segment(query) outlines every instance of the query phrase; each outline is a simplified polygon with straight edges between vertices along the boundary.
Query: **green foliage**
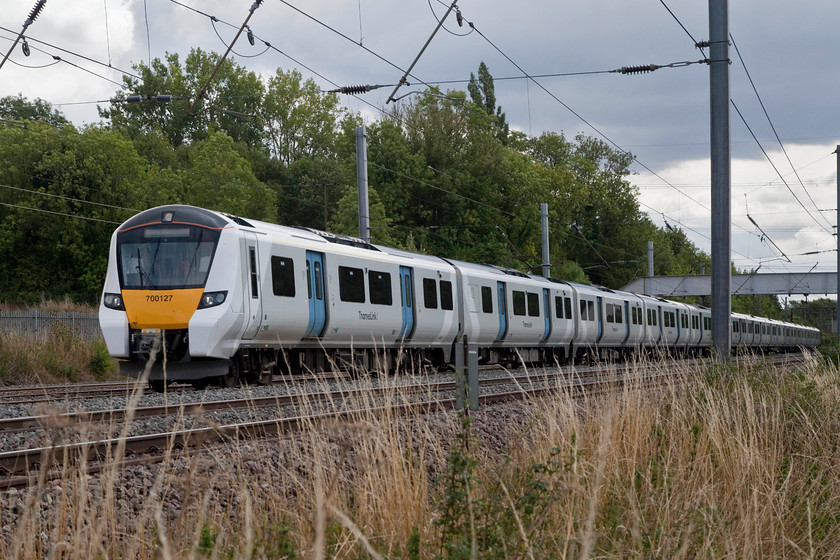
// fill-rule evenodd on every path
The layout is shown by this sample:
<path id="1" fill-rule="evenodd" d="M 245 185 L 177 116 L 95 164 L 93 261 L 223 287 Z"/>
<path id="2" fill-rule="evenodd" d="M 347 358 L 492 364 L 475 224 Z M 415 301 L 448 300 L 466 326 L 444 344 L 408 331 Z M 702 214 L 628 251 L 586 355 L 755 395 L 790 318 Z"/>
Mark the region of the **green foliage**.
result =
<path id="1" fill-rule="evenodd" d="M 196 546 L 198 553 L 209 558 L 211 556 L 216 546 L 216 541 L 218 534 L 218 530 L 205 525 L 201 529 L 199 540 Z"/>
<path id="2" fill-rule="evenodd" d="M 439 514 L 434 524 L 440 531 L 440 544 L 446 557 L 452 559 L 468 559 L 473 557 L 471 544 L 477 530 L 474 523 L 475 487 L 474 472 L 478 463 L 468 454 L 471 436 L 469 415 L 462 414 L 462 428 L 457 437 L 458 441 L 447 457 L 447 467 L 443 483 L 443 493 L 439 506 Z"/>
<path id="3" fill-rule="evenodd" d="M 256 539 L 252 557 L 257 558 L 265 558 L 275 560 L 294 560 L 297 556 L 296 548 L 290 528 L 283 524 L 277 524 L 266 527 L 263 531 L 262 536 Z"/>
<path id="4" fill-rule="evenodd" d="M 338 204 L 338 208 L 335 212 L 329 224 L 329 230 L 338 233 L 353 236 L 359 236 L 359 220 L 358 193 L 355 186 L 349 187 L 343 189 L 343 195 Z M 398 246 L 398 242 L 393 237 L 391 233 L 391 221 L 387 216 L 385 207 L 380 198 L 377 191 L 370 186 L 368 190 L 369 223 L 371 238 L 371 242 L 388 246 Z"/>
<path id="5" fill-rule="evenodd" d="M 98 379 L 103 380 L 112 375 L 116 375 L 119 369 L 116 360 L 111 357 L 107 347 L 103 341 L 98 339 L 93 341 L 91 348 L 91 357 L 89 363 L 90 370 L 94 377 Z"/>
<path id="6" fill-rule="evenodd" d="M 133 139 L 142 133 L 161 132 L 174 147 L 206 138 L 212 130 L 221 130 L 235 141 L 257 146 L 262 141 L 263 132 L 256 118 L 264 99 L 265 86 L 257 74 L 249 72 L 229 59 L 224 61 L 200 100 L 192 111 L 193 101 L 213 73 L 221 57 L 218 53 L 207 53 L 199 49 L 192 49 L 182 66 L 178 54 L 166 53 L 165 61 L 155 58 L 149 67 L 142 62 L 133 66 L 139 77 L 123 76 L 124 86 L 117 94 L 117 98 L 130 95 L 141 95 L 145 100 L 160 95 L 173 95 L 174 101 L 163 103 L 151 99 L 138 103 L 112 103 L 109 108 L 99 110 L 101 116 L 108 121 L 113 129 L 123 132 Z"/>
<path id="7" fill-rule="evenodd" d="M 41 99 L 37 99 L 30 101 L 19 94 L 17 97 L 9 96 L 0 98 L 0 119 L 15 121 L 40 121 L 55 127 L 67 125 L 69 121 L 58 111 L 53 109 L 49 103 Z"/>
<path id="8" fill-rule="evenodd" d="M 213 132 L 204 140 L 195 143 L 187 149 L 190 166 L 184 172 L 184 182 L 186 189 L 181 199 L 184 203 L 223 211 L 252 218 L 271 221 L 276 219 L 277 211 L 275 194 L 255 177 L 246 159 L 239 155 L 234 148 L 232 138 L 220 132 Z"/>
<path id="9" fill-rule="evenodd" d="M 310 78 L 304 82 L 299 71 L 285 72 L 279 69 L 268 82 L 268 87 L 260 113 L 266 128 L 267 141 L 270 152 L 278 161 L 287 166 L 303 158 L 326 157 L 333 154 L 338 124 L 346 111 L 338 106 L 337 93 L 322 94 L 316 83 Z"/>
<path id="10" fill-rule="evenodd" d="M 31 103 L 19 96 L 0 99 L 0 116 L 11 119 L 34 118 L 63 127 L 57 129 L 42 123 L 0 129 L 0 275 L 5 279 L 0 297 L 8 302 L 34 303 L 43 297 L 96 302 L 104 276 L 109 238 L 115 227 L 137 211 L 167 203 L 193 204 L 256 219 L 358 235 L 355 183 L 355 130 L 362 118 L 341 108 L 336 94 L 323 94 L 312 80 L 304 80 L 299 72 L 279 69 L 266 79 L 226 59 L 192 114 L 193 101 L 220 61 L 220 54 L 194 49 L 183 59 L 174 53 L 135 67 L 141 79 L 127 77 L 116 96 L 172 94 L 173 102 L 114 103 L 99 111 L 106 123 L 77 130 L 41 99 Z M 685 274 L 710 261 L 678 229 L 658 230 L 638 208 L 635 190 L 629 182 L 631 154 L 616 151 L 602 141 L 580 135 L 572 139 L 549 131 L 534 138 L 510 132 L 487 65 L 482 62 L 464 92 L 432 90 L 402 102 L 383 118 L 367 123 L 371 223 L 374 242 L 472 262 L 484 262 L 539 273 L 541 258 L 539 203 L 549 203 L 553 277 L 620 287 L 646 272 L 647 241 L 654 240 L 658 274 Z M 770 314 L 777 311 L 771 302 L 760 301 Z"/>
<path id="11" fill-rule="evenodd" d="M 420 533 L 418 527 L 413 527 L 406 546 L 409 560 L 420 560 Z"/>

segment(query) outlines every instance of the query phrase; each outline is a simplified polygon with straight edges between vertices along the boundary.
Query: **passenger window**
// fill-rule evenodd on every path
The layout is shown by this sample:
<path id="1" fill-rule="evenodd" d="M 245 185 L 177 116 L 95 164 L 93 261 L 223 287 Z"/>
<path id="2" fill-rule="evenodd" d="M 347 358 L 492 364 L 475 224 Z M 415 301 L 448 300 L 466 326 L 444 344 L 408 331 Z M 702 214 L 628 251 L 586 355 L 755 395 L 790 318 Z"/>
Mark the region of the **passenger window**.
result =
<path id="1" fill-rule="evenodd" d="M 370 301 L 372 304 L 387 305 L 392 305 L 392 292 L 391 277 L 390 273 L 375 271 L 371 270 L 368 275 L 369 277 L 369 291 Z"/>
<path id="2" fill-rule="evenodd" d="M 312 299 L 312 285 L 311 276 L 310 263 L 307 259 L 306 265 L 307 285 L 307 289 L 308 299 Z"/>
<path id="3" fill-rule="evenodd" d="M 492 288 L 487 286 L 482 286 L 481 288 L 482 308 L 483 313 L 493 313 L 492 292 Z"/>
<path id="4" fill-rule="evenodd" d="M 413 306 L 412 299 L 411 283 L 411 279 L 409 275 L 404 275 L 404 288 L 405 296 L 404 303 L 405 307 L 410 308 Z"/>
<path id="5" fill-rule="evenodd" d="M 527 292 L 527 307 L 528 315 L 532 317 L 540 317 L 539 301 L 539 297 L 537 293 Z"/>
<path id="6" fill-rule="evenodd" d="M 453 300 L 452 283 L 448 281 L 442 280 L 440 282 L 440 287 L 441 309 L 446 310 L 453 310 Z"/>
<path id="7" fill-rule="evenodd" d="M 615 322 L 618 324 L 623 324 L 623 311 L 620 305 L 616 305 L 615 308 Z"/>
<path id="8" fill-rule="evenodd" d="M 564 297 L 565 317 L 567 319 L 573 319 L 572 306 L 572 302 L 571 298 L 567 297 L 565 299 Z"/>
<path id="9" fill-rule="evenodd" d="M 556 318 L 560 319 L 564 318 L 563 307 L 563 298 L 559 296 L 555 296 L 555 310 Z"/>
<path id="10" fill-rule="evenodd" d="M 254 299 L 258 299 L 259 296 L 258 291 L 258 280 L 256 258 L 256 252 L 255 247 L 249 247 L 250 270 L 251 290 L 251 297 Z"/>
<path id="11" fill-rule="evenodd" d="M 587 304 L 588 312 L 590 321 L 594 321 L 596 320 L 595 316 L 594 303 L 593 301 L 588 301 Z"/>
<path id="12" fill-rule="evenodd" d="M 614 310 L 615 306 L 612 304 L 607 304 L 606 307 L 606 322 L 609 323 L 614 323 L 615 321 L 614 314 Z"/>
<path id="13" fill-rule="evenodd" d="M 588 320 L 587 307 L 587 303 L 584 299 L 579 301 L 581 320 L 584 321 Z"/>
<path id="14" fill-rule="evenodd" d="M 294 270 L 293 260 L 289 258 L 277 256 L 271 256 L 272 285 L 274 296 L 295 297 Z"/>
<path id="15" fill-rule="evenodd" d="M 315 278 L 315 296 L 317 300 L 323 300 L 323 276 L 320 262 L 316 261 L 314 264 Z"/>
<path id="16" fill-rule="evenodd" d="M 526 300 L 524 291 L 512 291 L 513 307 L 513 314 L 519 316 L 526 316 Z"/>
<path id="17" fill-rule="evenodd" d="M 423 278 L 424 305 L 428 309 L 438 309 L 437 294 L 437 285 L 435 280 L 430 278 Z"/>
<path id="18" fill-rule="evenodd" d="M 339 274 L 339 289 L 341 301 L 348 302 L 365 303 L 364 280 L 363 269 L 339 266 L 338 270 Z M 316 261 L 316 284 L 319 276 L 317 269 L 318 264 Z"/>

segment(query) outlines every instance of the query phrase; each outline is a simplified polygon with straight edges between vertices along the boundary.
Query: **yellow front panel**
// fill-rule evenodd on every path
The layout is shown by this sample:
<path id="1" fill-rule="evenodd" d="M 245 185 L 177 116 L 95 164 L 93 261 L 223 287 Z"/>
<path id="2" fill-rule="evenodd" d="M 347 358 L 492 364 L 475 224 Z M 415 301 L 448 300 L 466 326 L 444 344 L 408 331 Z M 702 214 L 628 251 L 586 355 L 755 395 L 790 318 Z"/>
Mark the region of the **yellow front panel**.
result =
<path id="1" fill-rule="evenodd" d="M 122 295 L 130 327 L 134 329 L 150 328 L 171 329 L 186 329 L 193 314 L 196 310 L 204 290 L 199 288 L 197 289 L 163 290 L 123 290 Z"/>

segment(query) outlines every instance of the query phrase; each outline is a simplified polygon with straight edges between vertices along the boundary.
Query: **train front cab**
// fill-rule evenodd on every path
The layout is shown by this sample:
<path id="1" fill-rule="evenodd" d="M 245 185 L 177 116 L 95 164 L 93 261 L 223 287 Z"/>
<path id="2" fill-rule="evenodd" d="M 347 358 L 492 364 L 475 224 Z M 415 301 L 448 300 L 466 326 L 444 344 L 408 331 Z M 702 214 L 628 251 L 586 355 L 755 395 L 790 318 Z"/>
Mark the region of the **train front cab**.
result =
<path id="1" fill-rule="evenodd" d="M 100 322 L 111 356 L 128 359 L 121 363 L 121 373 L 133 377 L 139 376 L 152 353 L 157 353 L 155 364 L 149 375 L 150 380 L 164 380 L 163 361 L 168 368 L 196 370 L 196 376 L 224 375 L 228 367 L 228 355 L 206 356 L 211 359 L 203 363 L 193 360 L 190 352 L 191 322 L 196 314 L 225 305 L 232 300 L 230 290 L 205 290 L 222 231 L 233 226 L 224 217 L 206 210 L 186 206 L 172 205 L 144 211 L 124 223 L 113 235 L 108 269 L 100 310 Z M 184 373 L 179 371 L 179 378 L 185 378 Z"/>

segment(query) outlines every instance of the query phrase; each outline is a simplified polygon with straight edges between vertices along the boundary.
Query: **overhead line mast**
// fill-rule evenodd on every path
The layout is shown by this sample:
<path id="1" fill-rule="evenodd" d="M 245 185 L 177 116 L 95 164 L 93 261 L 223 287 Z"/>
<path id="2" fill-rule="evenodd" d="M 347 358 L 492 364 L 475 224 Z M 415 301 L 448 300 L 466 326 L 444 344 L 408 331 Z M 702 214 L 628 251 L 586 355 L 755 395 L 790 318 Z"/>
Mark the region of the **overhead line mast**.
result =
<path id="1" fill-rule="evenodd" d="M 714 354 L 719 362 L 728 362 L 731 337 L 730 319 L 731 315 L 731 179 L 729 105 L 729 65 L 728 0 L 709 0 L 710 56 L 710 146 L 711 168 L 712 282 L 712 341 Z"/>

